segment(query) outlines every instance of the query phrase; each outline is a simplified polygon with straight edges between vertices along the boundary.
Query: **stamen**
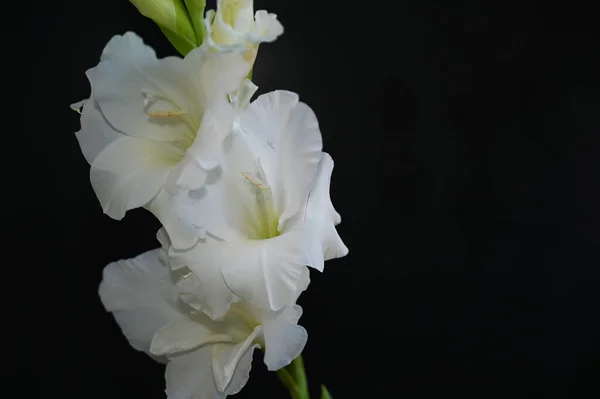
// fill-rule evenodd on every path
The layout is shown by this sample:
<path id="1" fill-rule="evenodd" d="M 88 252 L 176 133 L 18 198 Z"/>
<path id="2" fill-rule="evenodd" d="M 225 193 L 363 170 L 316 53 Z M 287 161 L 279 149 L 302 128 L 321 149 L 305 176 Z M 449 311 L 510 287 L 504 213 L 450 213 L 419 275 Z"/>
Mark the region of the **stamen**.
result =
<path id="1" fill-rule="evenodd" d="M 267 185 L 262 182 L 259 178 L 248 173 L 242 172 L 241 172 L 244 178 L 250 182 L 252 184 L 261 190 L 264 190 L 269 188 Z"/>
<path id="2" fill-rule="evenodd" d="M 149 116 L 160 117 L 182 116 L 186 114 L 186 112 L 182 110 L 177 110 L 175 111 L 150 111 L 146 112 Z"/>
<path id="3" fill-rule="evenodd" d="M 170 110 L 150 111 L 146 110 L 147 115 L 157 117 L 167 117 L 182 116 L 187 113 L 182 109 L 170 99 L 165 96 L 158 93 L 145 87 L 142 91 L 144 107 L 148 108 L 158 100 L 162 100 L 167 102 L 173 105 L 177 109 Z"/>

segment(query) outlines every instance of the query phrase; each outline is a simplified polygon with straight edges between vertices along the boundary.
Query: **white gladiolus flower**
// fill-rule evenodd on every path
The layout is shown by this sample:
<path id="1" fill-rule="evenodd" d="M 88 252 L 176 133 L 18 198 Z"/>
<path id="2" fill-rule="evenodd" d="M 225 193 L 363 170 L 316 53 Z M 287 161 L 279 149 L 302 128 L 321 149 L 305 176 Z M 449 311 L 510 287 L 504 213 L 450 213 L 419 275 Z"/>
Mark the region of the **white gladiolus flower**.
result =
<path id="1" fill-rule="evenodd" d="M 111 263 L 105 268 L 99 292 L 106 310 L 112 312 L 123 332 L 133 347 L 150 355 L 157 360 L 167 364 L 166 373 L 166 392 L 169 399 L 217 399 L 239 392 L 248 380 L 254 348 L 264 349 L 264 361 L 269 370 L 277 370 L 287 365 L 301 353 L 307 340 L 307 334 L 304 328 L 297 325 L 302 309 L 296 305 L 287 306 L 278 312 L 267 312 L 255 309 L 241 302 L 233 305 L 222 321 L 216 322 L 178 300 L 176 288 L 172 282 L 172 277 L 161 256 L 161 250 L 157 249 L 142 254 L 135 258 Z M 304 274 L 295 299 L 308 284 L 308 274 Z"/>
<path id="2" fill-rule="evenodd" d="M 261 96 L 251 104 L 241 117 L 235 133 L 227 143 L 223 162 L 186 210 L 191 218 L 199 221 L 206 233 L 190 250 L 179 251 L 174 244 L 169 250 L 169 262 L 173 270 L 185 270 L 184 276 L 177 282 L 180 288 L 189 294 L 183 300 L 216 320 L 224 316 L 231 305 L 241 298 L 259 309 L 278 311 L 293 302 L 307 265 L 322 272 L 325 260 L 347 255 L 348 250 L 341 240 L 335 228 L 341 219 L 331 203 L 329 187 L 333 164 L 331 157 L 322 151 L 322 140 L 316 117 L 310 108 L 299 100 L 296 94 L 285 91 L 277 91 Z"/>
<path id="3" fill-rule="evenodd" d="M 283 27 L 277 19 L 277 15 L 260 9 L 254 15 L 253 0 L 217 0 L 217 10 L 207 10 L 205 17 L 205 24 L 206 34 L 205 39 L 210 46 L 220 51 L 226 51 L 243 49 L 245 59 L 252 65 L 256 57 L 259 44 L 263 42 L 272 42 L 283 33 Z"/>
<path id="4" fill-rule="evenodd" d="M 181 221 L 179 215 L 165 209 L 174 201 L 184 207 L 186 198 L 173 199 L 172 196 L 202 187 L 209 171 L 217 167 L 221 160 L 223 139 L 230 131 L 239 107 L 228 100 L 228 94 L 238 89 L 248 69 L 248 64 L 239 53 L 222 54 L 208 51 L 206 46 L 194 49 L 183 59 L 176 57 L 157 59 L 155 52 L 133 33 L 129 32 L 124 35 L 113 37 L 105 47 L 99 64 L 86 72 L 91 84 L 91 97 L 82 102 L 81 130 L 76 133 L 84 156 L 91 165 L 91 182 L 105 213 L 115 219 L 121 219 L 127 210 L 148 205 L 151 200 L 156 199 L 149 207 L 173 235 L 181 234 L 190 237 L 198 232 L 193 220 Z M 181 240 L 176 242 L 188 248 L 195 243 Z"/>

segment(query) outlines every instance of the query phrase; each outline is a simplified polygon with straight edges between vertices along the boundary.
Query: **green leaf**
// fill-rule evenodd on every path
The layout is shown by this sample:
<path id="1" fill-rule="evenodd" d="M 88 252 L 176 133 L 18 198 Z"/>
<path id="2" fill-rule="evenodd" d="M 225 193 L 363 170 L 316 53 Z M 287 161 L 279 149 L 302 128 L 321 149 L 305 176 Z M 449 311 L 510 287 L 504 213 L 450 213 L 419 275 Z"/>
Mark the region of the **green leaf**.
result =
<path id="1" fill-rule="evenodd" d="M 321 399 L 332 399 L 332 397 L 329 392 L 325 386 L 326 385 L 321 385 Z"/>
<path id="2" fill-rule="evenodd" d="M 184 0 L 189 15 L 192 22 L 193 27 L 195 31 L 195 35 L 198 45 L 202 45 L 205 31 L 204 20 L 204 12 L 206 5 L 206 0 Z"/>

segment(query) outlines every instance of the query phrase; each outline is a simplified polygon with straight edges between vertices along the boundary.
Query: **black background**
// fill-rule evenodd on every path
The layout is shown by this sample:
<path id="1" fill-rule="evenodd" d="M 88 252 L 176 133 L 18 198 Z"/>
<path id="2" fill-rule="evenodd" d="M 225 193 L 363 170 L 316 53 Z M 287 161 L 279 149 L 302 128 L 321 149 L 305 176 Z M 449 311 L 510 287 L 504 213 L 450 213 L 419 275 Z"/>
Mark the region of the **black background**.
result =
<path id="1" fill-rule="evenodd" d="M 351 252 L 346 258 L 328 262 L 324 274 L 313 273 L 313 283 L 301 299 L 309 341 L 303 355 L 315 399 L 321 382 L 328 386 L 334 398 L 501 397 L 583 397 L 600 370 L 600 334 L 597 306 L 599 280 L 600 104 L 597 17 L 590 7 L 544 3 L 398 1 L 353 3 L 340 0 L 256 1 L 256 6 L 277 13 L 286 30 L 276 43 L 261 46 L 253 77 L 263 93 L 275 89 L 295 90 L 318 114 L 326 150 L 336 162 L 330 195 L 344 220 L 338 229 Z M 164 398 L 163 367 L 130 348 L 110 314 L 105 313 L 97 295 L 102 269 L 110 261 L 135 255 L 156 246 L 155 233 L 159 226 L 150 213 L 136 209 L 118 223 L 103 214 L 89 183 L 89 169 L 73 133 L 79 129 L 79 117 L 68 106 L 90 94 L 84 71 L 96 65 L 105 43 L 114 35 L 133 29 L 162 56 L 176 54 L 159 30 L 126 0 L 58 1 L 21 3 L 27 9 L 4 16 L 21 26 L 3 34 L 16 49 L 3 62 L 27 75 L 20 82 L 5 74 L 4 85 L 17 85 L 21 101 L 6 99 L 4 134 L 17 142 L 4 147 L 8 181 L 4 197 L 15 200 L 18 208 L 9 208 L 4 218 L 15 225 L 4 228 L 10 239 L 6 283 L 17 334 L 6 345 L 15 358 L 5 358 L 23 397 Z M 286 392 L 257 357 L 250 381 L 239 398 L 286 398 Z M 16 109 L 21 118 L 15 128 L 8 124 Z"/>

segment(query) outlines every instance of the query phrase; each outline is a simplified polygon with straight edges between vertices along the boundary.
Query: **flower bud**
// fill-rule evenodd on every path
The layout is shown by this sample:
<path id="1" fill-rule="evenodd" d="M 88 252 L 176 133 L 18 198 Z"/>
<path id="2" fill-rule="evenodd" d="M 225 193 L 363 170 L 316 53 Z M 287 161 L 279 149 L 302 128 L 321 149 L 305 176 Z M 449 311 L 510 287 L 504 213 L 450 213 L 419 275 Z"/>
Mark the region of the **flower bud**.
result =
<path id="1" fill-rule="evenodd" d="M 221 51 L 240 50 L 244 52 L 244 58 L 252 65 L 256 57 L 259 44 L 265 42 L 272 42 L 283 32 L 283 28 L 277 19 L 277 15 L 261 10 L 254 13 L 253 0 L 217 0 L 217 9 L 208 11 L 205 18 L 206 40 L 211 46 Z"/>
<path id="2" fill-rule="evenodd" d="M 196 36 L 198 45 L 202 45 L 203 41 L 204 33 L 204 11 L 206 4 L 206 0 L 185 0 L 185 5 L 189 13 Z"/>
<path id="3" fill-rule="evenodd" d="M 185 55 L 194 48 L 199 46 L 198 40 L 189 14 L 182 0 L 129 0 L 138 10 L 143 15 L 153 20 L 160 28 L 165 35 L 173 45 L 181 54 Z"/>

